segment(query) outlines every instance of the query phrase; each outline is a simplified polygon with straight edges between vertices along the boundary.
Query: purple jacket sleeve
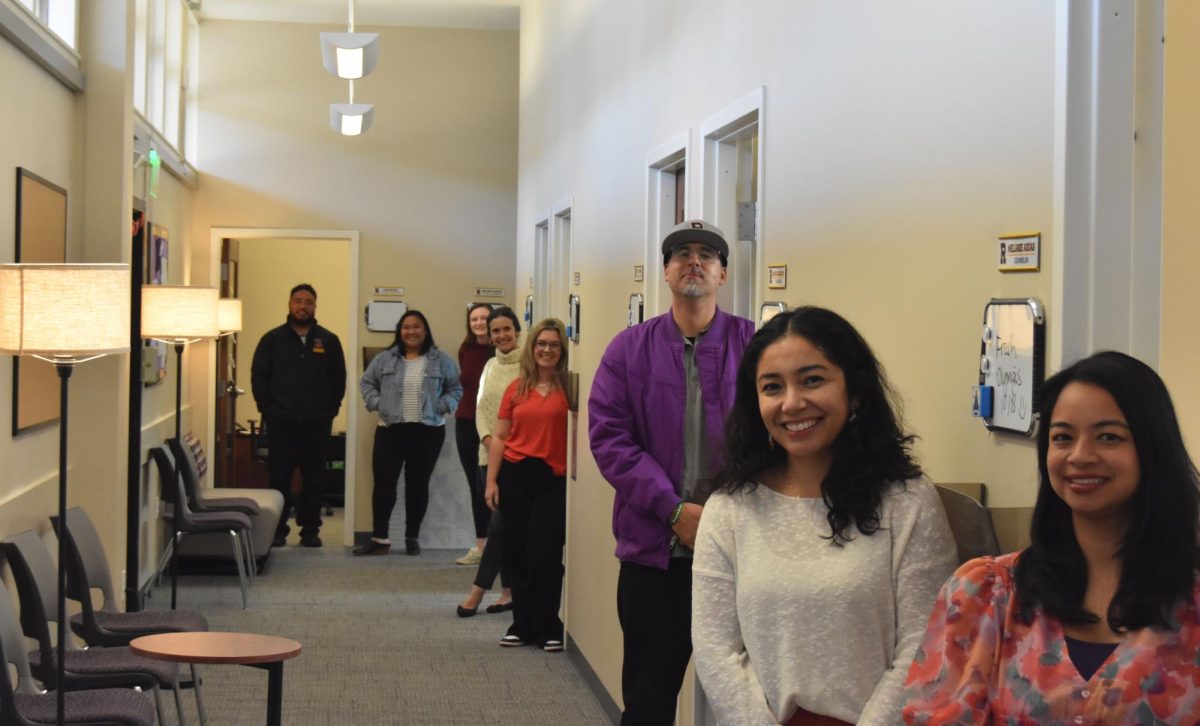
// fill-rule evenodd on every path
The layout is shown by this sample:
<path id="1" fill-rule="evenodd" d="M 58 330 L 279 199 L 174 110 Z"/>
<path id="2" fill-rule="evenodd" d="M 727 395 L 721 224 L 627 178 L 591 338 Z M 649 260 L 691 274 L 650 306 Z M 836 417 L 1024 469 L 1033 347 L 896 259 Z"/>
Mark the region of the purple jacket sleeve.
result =
<path id="1" fill-rule="evenodd" d="M 630 400 L 623 335 L 619 335 L 609 344 L 594 378 L 589 399 L 589 436 L 592 453 L 603 476 L 616 490 L 627 505 L 651 514 L 665 524 L 675 506 L 681 501 L 669 476 L 659 463 L 645 448 L 639 437 L 646 419 L 633 410 L 636 402 Z"/>

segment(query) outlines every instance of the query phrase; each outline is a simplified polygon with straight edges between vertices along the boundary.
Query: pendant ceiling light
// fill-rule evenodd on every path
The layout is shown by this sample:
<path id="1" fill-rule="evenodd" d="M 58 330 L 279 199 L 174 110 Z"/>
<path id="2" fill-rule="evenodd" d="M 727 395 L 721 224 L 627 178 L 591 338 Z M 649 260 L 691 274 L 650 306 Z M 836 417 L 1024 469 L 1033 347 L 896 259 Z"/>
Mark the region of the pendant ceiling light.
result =
<path id="1" fill-rule="evenodd" d="M 354 0 L 348 0 L 349 6 L 348 32 L 344 33 L 320 32 L 324 67 L 331 73 L 348 80 L 349 96 L 347 103 L 330 104 L 330 126 L 339 133 L 348 136 L 358 136 L 370 127 L 373 114 L 373 104 L 356 104 L 354 100 L 354 81 L 368 74 L 375 68 L 378 58 L 378 33 L 354 33 Z"/>
<path id="2" fill-rule="evenodd" d="M 321 32 L 320 37 L 324 67 L 331 73 L 341 78 L 350 80 L 362 78 L 374 70 L 378 59 L 378 33 L 358 33 L 354 31 L 354 0 L 349 0 L 348 30 L 344 33 L 328 32 Z"/>

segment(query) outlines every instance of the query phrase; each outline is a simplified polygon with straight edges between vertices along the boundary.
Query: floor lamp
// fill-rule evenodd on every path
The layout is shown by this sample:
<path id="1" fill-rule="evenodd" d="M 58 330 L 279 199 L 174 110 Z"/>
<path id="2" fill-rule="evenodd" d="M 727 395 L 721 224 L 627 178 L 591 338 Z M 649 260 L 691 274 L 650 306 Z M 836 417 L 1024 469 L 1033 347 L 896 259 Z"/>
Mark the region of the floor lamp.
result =
<path id="1" fill-rule="evenodd" d="M 237 298 L 223 298 L 218 301 L 218 327 L 221 337 L 229 337 L 233 340 L 233 336 L 242 330 L 242 301 Z M 227 379 L 224 389 L 218 391 L 218 395 L 227 397 L 228 418 L 217 425 L 224 427 L 227 435 L 234 435 L 236 427 L 236 415 L 235 406 L 237 397 L 241 392 L 234 382 L 236 378 L 236 356 L 233 361 L 233 375 Z M 222 466 L 226 468 L 221 473 L 222 480 L 227 481 L 226 486 L 235 486 L 233 474 L 233 441 L 225 440 L 226 448 L 223 453 Z M 226 362 L 221 360 L 218 364 L 218 369 Z"/>
<path id="2" fill-rule="evenodd" d="M 74 365 L 110 354 L 129 351 L 130 268 L 122 264 L 2 264 L 0 268 L 0 353 L 30 356 L 54 364 L 60 381 L 59 467 L 58 515 L 65 528 L 68 461 L 68 384 Z M 64 722 L 64 655 L 66 632 L 64 530 L 58 538 L 57 683 L 57 725 Z"/>
<path id="3" fill-rule="evenodd" d="M 187 344 L 218 336 L 218 289 L 210 287 L 155 285 L 142 286 L 141 337 L 160 341 L 173 345 L 177 356 L 176 377 L 175 436 L 182 447 L 181 417 L 182 398 L 182 357 L 184 348 Z M 177 533 L 182 502 L 175 501 L 171 562 L 172 578 L 171 607 L 175 610 L 177 599 Z M 173 481 L 167 485 L 175 488 L 180 472 L 181 462 L 176 461 Z"/>

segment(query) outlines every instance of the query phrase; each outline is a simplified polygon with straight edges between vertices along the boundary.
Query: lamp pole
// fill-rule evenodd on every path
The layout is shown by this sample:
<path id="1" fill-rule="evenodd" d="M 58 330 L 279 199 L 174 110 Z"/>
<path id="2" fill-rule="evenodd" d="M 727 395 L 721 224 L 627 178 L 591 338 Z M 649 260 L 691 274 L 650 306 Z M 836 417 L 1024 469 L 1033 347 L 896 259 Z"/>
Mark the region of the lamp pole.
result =
<path id="1" fill-rule="evenodd" d="M 177 564 L 179 540 L 178 534 L 181 517 L 180 512 L 185 503 L 181 500 L 187 493 L 180 495 L 179 479 L 181 472 L 181 463 L 177 456 L 174 461 L 173 481 L 171 483 L 175 493 L 175 504 L 172 514 L 172 559 L 171 563 L 172 573 L 171 610 L 176 610 L 177 594 Z M 176 392 L 175 437 L 182 455 L 184 444 L 181 435 L 182 362 L 185 341 L 176 339 L 174 346 L 177 358 Z"/>
<path id="2" fill-rule="evenodd" d="M 67 533 L 66 522 L 68 424 L 68 387 L 69 379 L 73 371 L 74 361 L 62 361 L 55 364 L 60 381 L 59 493 L 59 515 L 60 529 L 58 538 L 58 596 L 56 660 L 57 677 L 56 684 L 56 726 L 63 726 L 65 715 L 65 675 L 66 601 L 65 537 Z"/>

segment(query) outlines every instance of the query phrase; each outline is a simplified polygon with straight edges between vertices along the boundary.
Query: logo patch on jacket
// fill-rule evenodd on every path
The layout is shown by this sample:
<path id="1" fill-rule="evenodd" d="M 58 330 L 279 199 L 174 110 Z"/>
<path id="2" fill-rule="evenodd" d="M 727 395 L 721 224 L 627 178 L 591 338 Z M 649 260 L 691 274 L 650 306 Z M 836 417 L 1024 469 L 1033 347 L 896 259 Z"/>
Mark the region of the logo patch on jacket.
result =
<path id="1" fill-rule="evenodd" d="M 314 338 L 313 345 L 313 353 L 325 353 L 325 349 L 323 341 L 321 338 Z"/>

